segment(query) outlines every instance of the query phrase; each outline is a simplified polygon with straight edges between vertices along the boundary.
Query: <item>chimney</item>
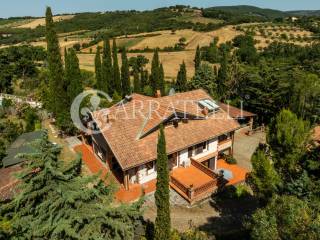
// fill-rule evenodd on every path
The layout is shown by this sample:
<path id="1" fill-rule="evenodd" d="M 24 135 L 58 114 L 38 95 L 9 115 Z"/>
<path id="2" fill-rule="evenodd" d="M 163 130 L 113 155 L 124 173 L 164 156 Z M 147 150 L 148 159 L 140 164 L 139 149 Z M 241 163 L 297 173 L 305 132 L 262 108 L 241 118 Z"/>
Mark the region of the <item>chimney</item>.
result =
<path id="1" fill-rule="evenodd" d="M 155 98 L 160 98 L 161 96 L 161 91 L 159 90 L 157 90 L 155 94 Z"/>
<path id="2" fill-rule="evenodd" d="M 107 123 L 110 123 L 115 121 L 115 117 L 109 114 L 107 116 Z"/>
<path id="3" fill-rule="evenodd" d="M 205 107 L 202 111 L 202 114 L 206 116 L 207 116 L 209 112 L 208 108 Z"/>

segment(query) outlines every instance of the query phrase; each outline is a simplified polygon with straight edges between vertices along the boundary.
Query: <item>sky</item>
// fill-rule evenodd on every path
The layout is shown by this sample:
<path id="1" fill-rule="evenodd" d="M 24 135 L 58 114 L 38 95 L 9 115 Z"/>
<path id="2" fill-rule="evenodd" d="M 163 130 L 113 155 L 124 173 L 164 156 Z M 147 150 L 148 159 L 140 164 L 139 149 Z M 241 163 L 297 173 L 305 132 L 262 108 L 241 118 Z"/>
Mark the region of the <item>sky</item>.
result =
<path id="1" fill-rule="evenodd" d="M 51 6 L 54 14 L 85 12 L 110 11 L 117 10 L 127 10 L 131 9 L 140 10 L 145 10 L 174 5 L 179 4 L 201 7 L 223 6 L 236 5 L 252 5 L 265 8 L 269 8 L 283 10 L 320 10 L 320 0 L 241 0 L 0 0 L 0 17 L 4 18 L 16 16 L 43 16 L 45 11 L 45 6 Z"/>

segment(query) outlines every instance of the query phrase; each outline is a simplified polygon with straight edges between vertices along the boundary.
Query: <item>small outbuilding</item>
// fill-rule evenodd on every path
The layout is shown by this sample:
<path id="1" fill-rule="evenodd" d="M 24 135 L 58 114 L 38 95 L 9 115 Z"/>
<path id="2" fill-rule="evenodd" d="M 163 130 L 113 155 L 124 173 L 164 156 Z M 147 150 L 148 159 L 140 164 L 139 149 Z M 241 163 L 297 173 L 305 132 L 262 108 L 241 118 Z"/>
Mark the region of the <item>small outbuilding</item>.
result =
<path id="1" fill-rule="evenodd" d="M 30 143 L 31 143 L 36 140 L 41 138 L 43 134 L 43 131 L 34 131 L 36 132 L 25 133 L 19 136 L 11 145 L 7 150 L 6 152 L 6 156 L 2 161 L 5 168 L 19 164 L 23 163 L 26 159 L 22 158 L 17 155 L 22 154 L 32 153 L 36 151 Z"/>
<path id="2" fill-rule="evenodd" d="M 232 106 L 228 104 L 223 103 L 219 103 L 219 105 L 224 111 L 228 113 L 230 117 L 238 121 L 239 124 L 243 127 L 249 126 L 251 131 L 253 129 L 254 119 L 256 116 L 256 114 L 252 113 L 236 107 Z"/>

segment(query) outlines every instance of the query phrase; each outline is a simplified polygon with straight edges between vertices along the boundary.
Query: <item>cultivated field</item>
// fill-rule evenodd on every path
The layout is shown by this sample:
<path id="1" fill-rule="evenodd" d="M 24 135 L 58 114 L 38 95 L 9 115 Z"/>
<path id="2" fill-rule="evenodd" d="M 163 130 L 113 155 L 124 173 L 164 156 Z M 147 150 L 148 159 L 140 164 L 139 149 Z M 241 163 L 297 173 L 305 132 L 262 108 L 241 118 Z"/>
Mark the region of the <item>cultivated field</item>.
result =
<path id="1" fill-rule="evenodd" d="M 199 44 L 199 46 L 208 46 L 212 42 L 214 37 L 219 37 L 219 44 L 224 43 L 231 40 L 238 35 L 241 34 L 241 31 L 237 31 L 234 27 L 230 26 L 226 26 L 214 31 L 208 32 L 197 32 L 189 29 L 183 30 L 179 30 L 174 32 L 170 31 L 158 31 L 150 33 L 144 33 L 132 35 L 118 37 L 116 40 L 118 46 L 124 46 L 129 49 L 142 50 L 146 48 L 150 48 L 153 49 L 158 48 L 162 49 L 166 47 L 174 47 L 178 42 L 179 44 L 179 39 L 184 38 L 186 39 L 186 50 L 195 50 Z M 95 53 L 97 45 L 92 46 L 92 47 L 82 50 L 82 52 L 87 53 Z M 103 46 L 103 42 L 99 42 L 99 46 Z"/>
<path id="2" fill-rule="evenodd" d="M 17 26 L 15 27 L 17 28 L 29 28 L 33 29 L 39 26 L 45 26 L 45 18 L 38 18 L 40 19 L 31 20 L 33 21 Z M 74 15 L 64 15 L 62 16 L 54 16 L 53 19 L 55 22 L 59 22 L 61 21 L 70 19 L 74 17 Z"/>
<path id="3" fill-rule="evenodd" d="M 194 61 L 195 51 L 191 50 L 190 51 L 168 52 L 160 52 L 159 54 L 160 60 L 164 66 L 165 76 L 167 80 L 175 79 L 179 70 L 179 67 L 182 62 L 185 61 L 187 69 L 187 77 L 190 78 L 194 75 Z M 95 54 L 78 54 L 80 65 L 81 68 L 90 71 L 94 71 L 94 62 Z M 145 56 L 149 61 L 147 68 L 150 73 L 151 68 L 151 64 L 153 53 L 128 53 L 129 58 L 134 56 L 141 55 Z M 120 54 L 118 58 L 119 60 L 119 64 L 121 64 L 121 58 Z"/>
<path id="4" fill-rule="evenodd" d="M 241 32 L 236 30 L 233 26 L 226 26 L 217 30 L 209 32 L 202 32 L 196 33 L 192 39 L 188 44 L 186 48 L 189 49 L 195 49 L 199 45 L 200 47 L 204 46 L 208 46 L 213 40 L 214 37 L 219 37 L 219 42 L 218 44 L 224 43 L 228 41 L 232 41 L 235 37 L 241 34 Z"/>
<path id="5" fill-rule="evenodd" d="M 83 39 L 75 38 L 71 38 L 66 41 L 64 37 L 63 38 L 59 38 L 59 43 L 61 51 L 61 53 L 64 53 L 64 49 L 66 48 L 68 49 L 73 47 L 74 45 L 79 43 L 81 46 L 83 43 L 87 43 L 90 42 L 90 39 Z M 45 40 L 38 40 L 40 41 L 32 42 L 29 44 L 33 46 L 38 46 L 42 47 L 46 49 L 47 48 L 47 44 Z"/>
<path id="6" fill-rule="evenodd" d="M 298 45 L 304 46 L 312 43 L 314 40 L 312 37 L 312 33 L 294 26 L 268 23 L 270 24 L 254 24 L 240 25 L 236 28 L 244 32 L 249 32 L 253 33 L 257 42 L 256 47 L 260 49 L 267 47 L 271 43 L 275 41 L 281 42 L 292 43 Z"/>

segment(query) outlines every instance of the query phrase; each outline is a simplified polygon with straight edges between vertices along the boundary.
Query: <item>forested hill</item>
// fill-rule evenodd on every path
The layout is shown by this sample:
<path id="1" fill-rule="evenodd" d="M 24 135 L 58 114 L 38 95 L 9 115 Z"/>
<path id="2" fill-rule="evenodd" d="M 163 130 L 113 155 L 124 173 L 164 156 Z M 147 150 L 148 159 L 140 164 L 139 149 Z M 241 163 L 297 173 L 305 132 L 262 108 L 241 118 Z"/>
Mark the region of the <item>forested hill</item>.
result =
<path id="1" fill-rule="evenodd" d="M 320 10 L 298 10 L 296 11 L 290 11 L 286 12 L 290 15 L 295 16 L 320 16 Z"/>
<path id="2" fill-rule="evenodd" d="M 285 12 L 283 12 L 278 10 L 259 8 L 259 7 L 244 5 L 241 5 L 237 6 L 223 6 L 208 8 L 204 10 L 204 15 L 210 17 L 208 16 L 212 16 L 222 18 L 225 20 L 235 19 L 240 17 L 245 18 L 256 18 L 257 20 L 261 19 L 262 20 L 271 20 L 277 18 L 281 18 L 286 17 L 289 15 Z"/>
<path id="3" fill-rule="evenodd" d="M 314 14 L 318 15 L 320 11 L 303 11 L 285 12 L 277 10 L 260 8 L 252 6 L 243 5 L 237 6 L 212 7 L 203 9 L 188 6 L 179 5 L 175 6 L 167 7 L 146 11 L 124 11 L 85 13 L 77 13 L 73 17 L 54 23 L 58 33 L 65 33 L 83 30 L 90 31 L 95 39 L 99 39 L 103 35 L 108 34 L 110 37 L 122 35 L 163 30 L 192 29 L 196 31 L 212 31 L 224 25 L 257 22 L 266 22 L 282 20 L 288 17 L 296 14 L 300 16 L 305 15 L 309 16 Z M 0 44 L 14 44 L 22 42 L 31 42 L 44 36 L 46 30 L 42 24 L 32 29 L 20 27 L 16 28 L 24 20 L 27 22 L 33 20 L 29 17 L 24 19 L 18 18 L 0 19 Z"/>

